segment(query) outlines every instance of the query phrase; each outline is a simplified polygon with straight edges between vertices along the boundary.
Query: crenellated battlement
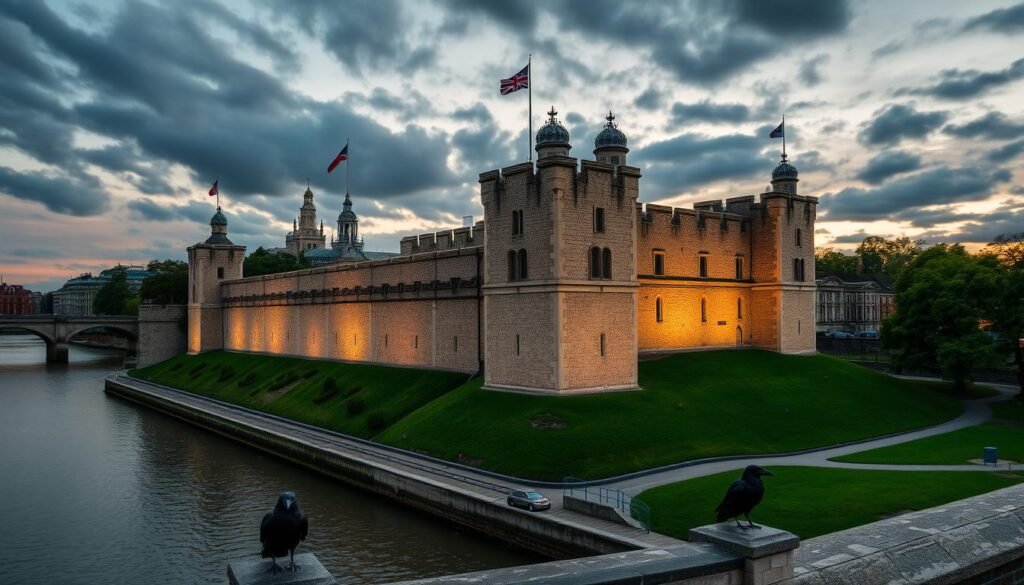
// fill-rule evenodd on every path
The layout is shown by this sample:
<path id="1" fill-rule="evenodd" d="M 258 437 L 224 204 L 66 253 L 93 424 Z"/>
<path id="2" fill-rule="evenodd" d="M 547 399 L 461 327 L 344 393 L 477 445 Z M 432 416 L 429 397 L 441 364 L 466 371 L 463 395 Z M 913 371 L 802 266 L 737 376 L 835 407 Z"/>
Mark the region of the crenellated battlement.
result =
<path id="1" fill-rule="evenodd" d="M 400 242 L 400 255 L 409 255 L 419 253 L 461 249 L 468 247 L 483 245 L 484 221 L 478 221 L 472 226 L 463 227 L 418 235 L 403 237 Z"/>

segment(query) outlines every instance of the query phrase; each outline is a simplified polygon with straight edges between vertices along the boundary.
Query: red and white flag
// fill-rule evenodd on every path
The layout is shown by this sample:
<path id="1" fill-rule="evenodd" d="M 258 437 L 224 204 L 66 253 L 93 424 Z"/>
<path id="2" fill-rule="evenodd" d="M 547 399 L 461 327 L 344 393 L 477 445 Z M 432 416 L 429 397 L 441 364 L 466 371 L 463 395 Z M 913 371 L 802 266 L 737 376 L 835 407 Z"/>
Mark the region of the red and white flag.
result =
<path id="1" fill-rule="evenodd" d="M 215 196 L 219 194 L 218 186 L 219 178 L 213 183 L 213 184 L 209 191 L 209 196 Z"/>
<path id="2" fill-rule="evenodd" d="M 530 66 L 529 64 L 512 77 L 506 79 L 502 79 L 500 83 L 500 91 L 501 95 L 505 95 L 529 87 L 529 75 Z"/>
<path id="3" fill-rule="evenodd" d="M 327 169 L 327 172 L 330 173 L 343 161 L 347 160 L 348 156 L 348 144 L 345 146 L 330 164 Z"/>

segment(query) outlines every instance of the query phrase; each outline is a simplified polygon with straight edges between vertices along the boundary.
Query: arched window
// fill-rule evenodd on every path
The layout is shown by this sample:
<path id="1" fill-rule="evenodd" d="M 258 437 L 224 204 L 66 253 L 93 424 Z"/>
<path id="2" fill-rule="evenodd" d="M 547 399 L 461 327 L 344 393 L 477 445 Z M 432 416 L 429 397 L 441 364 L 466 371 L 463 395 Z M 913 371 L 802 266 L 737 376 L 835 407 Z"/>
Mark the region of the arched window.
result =
<path id="1" fill-rule="evenodd" d="M 524 249 L 520 249 L 518 253 L 518 277 L 520 280 L 524 280 L 528 278 L 528 270 L 527 251 Z"/>
<path id="2" fill-rule="evenodd" d="M 601 252 L 599 247 L 592 247 L 590 250 L 590 277 L 593 279 L 600 279 L 602 274 L 601 267 Z"/>
<path id="3" fill-rule="evenodd" d="M 612 267 L 611 252 L 609 248 L 604 248 L 602 258 L 602 277 L 605 279 L 612 279 Z"/>
<path id="4" fill-rule="evenodd" d="M 701 322 L 707 323 L 707 305 L 706 300 L 702 298 L 701 301 Z"/>
<path id="5" fill-rule="evenodd" d="M 743 316 L 743 312 L 742 299 L 738 297 L 737 302 L 737 318 L 742 320 Z"/>
<path id="6" fill-rule="evenodd" d="M 513 281 L 517 279 L 517 256 L 515 250 L 509 250 L 507 254 L 508 272 L 508 280 Z"/>
<path id="7" fill-rule="evenodd" d="M 660 297 L 656 299 L 656 322 L 663 322 L 663 303 Z"/>

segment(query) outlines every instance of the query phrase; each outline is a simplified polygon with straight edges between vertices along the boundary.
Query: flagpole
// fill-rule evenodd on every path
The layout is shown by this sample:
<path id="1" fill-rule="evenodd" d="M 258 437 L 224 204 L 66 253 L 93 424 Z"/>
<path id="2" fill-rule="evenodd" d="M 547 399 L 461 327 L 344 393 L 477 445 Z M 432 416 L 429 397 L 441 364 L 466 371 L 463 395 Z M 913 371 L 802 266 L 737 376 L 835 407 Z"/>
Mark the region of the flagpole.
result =
<path id="1" fill-rule="evenodd" d="M 528 58 L 528 71 L 529 77 L 528 79 L 529 113 L 528 153 L 530 162 L 532 162 L 532 153 L 533 149 L 532 144 L 533 137 L 532 126 L 532 86 L 533 82 L 532 61 L 532 52 Z"/>
<path id="2" fill-rule="evenodd" d="M 346 153 L 347 153 L 345 161 L 346 163 L 346 196 L 350 195 L 349 194 L 349 181 L 350 169 L 349 165 L 350 161 L 350 152 L 347 151 L 349 144 L 349 140 L 347 137 L 346 142 Z"/>
<path id="3" fill-rule="evenodd" d="M 215 178 L 215 183 L 218 187 L 216 192 L 217 202 L 217 209 L 220 210 L 219 197 L 219 176 L 216 180 Z"/>
<path id="4" fill-rule="evenodd" d="M 783 138 L 783 159 L 787 158 L 786 157 L 786 146 L 785 129 L 784 124 L 785 120 L 785 116 L 783 114 L 782 118 Z"/>

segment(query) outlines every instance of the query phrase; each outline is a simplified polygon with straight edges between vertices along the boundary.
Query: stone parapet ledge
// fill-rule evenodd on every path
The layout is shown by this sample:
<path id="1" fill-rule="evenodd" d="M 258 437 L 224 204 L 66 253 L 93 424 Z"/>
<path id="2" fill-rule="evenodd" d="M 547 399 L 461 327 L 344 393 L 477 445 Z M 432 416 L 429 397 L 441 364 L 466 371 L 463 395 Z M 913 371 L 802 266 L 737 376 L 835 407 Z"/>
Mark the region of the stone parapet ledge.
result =
<path id="1" fill-rule="evenodd" d="M 296 571 L 282 570 L 275 574 L 271 572 L 272 563 L 269 559 L 253 558 L 241 559 L 229 562 L 228 567 L 228 579 L 230 585 L 335 585 L 336 581 L 332 574 L 321 564 L 314 554 L 310 553 L 295 554 L 295 563 L 300 569 Z M 283 568 L 289 564 L 290 560 L 286 558 L 278 559 L 278 567 Z"/>
<path id="2" fill-rule="evenodd" d="M 690 529 L 689 537 L 692 542 L 707 542 L 745 558 L 743 585 L 770 585 L 791 578 L 794 574 L 793 551 L 800 546 L 800 539 L 792 533 L 769 527 L 752 528 L 740 527 L 733 523 L 723 523 Z"/>
<path id="3" fill-rule="evenodd" d="M 937 507 L 902 515 L 862 526 L 807 540 L 795 555 L 794 577 L 784 585 L 851 585 L 977 583 L 1024 583 L 1024 484 L 1022 484 Z"/>

